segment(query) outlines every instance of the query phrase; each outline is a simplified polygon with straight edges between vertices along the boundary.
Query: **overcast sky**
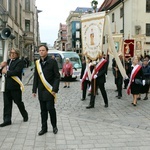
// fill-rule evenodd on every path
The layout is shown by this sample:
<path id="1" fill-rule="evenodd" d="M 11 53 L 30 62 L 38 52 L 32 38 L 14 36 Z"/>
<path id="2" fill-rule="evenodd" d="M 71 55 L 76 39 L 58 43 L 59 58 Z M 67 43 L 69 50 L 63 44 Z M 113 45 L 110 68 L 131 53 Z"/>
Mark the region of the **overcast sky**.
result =
<path id="1" fill-rule="evenodd" d="M 59 24 L 61 23 L 66 24 L 66 20 L 69 15 L 70 10 L 71 11 L 73 11 L 78 7 L 91 7 L 91 1 L 93 0 L 36 0 L 36 5 L 38 10 L 42 10 L 41 14 L 40 12 L 39 15 L 39 20 L 40 32 L 41 42 L 46 42 L 52 46 L 53 46 L 54 42 L 57 38 L 59 28 Z M 105 0 L 98 0 L 98 9 L 102 3 Z"/>

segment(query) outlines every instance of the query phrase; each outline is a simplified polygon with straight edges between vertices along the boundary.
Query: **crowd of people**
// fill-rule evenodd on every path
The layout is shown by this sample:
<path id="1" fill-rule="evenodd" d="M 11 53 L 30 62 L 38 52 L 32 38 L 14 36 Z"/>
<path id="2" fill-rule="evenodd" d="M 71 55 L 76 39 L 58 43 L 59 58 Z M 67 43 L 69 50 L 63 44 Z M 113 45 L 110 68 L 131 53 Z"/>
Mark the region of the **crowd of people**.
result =
<path id="1" fill-rule="evenodd" d="M 37 135 L 44 135 L 48 130 L 48 123 L 47 125 L 48 115 L 49 115 L 54 134 L 57 134 L 58 130 L 57 125 L 57 116 L 55 106 L 56 94 L 59 90 L 60 79 L 60 75 L 58 65 L 56 60 L 48 56 L 48 47 L 44 45 L 39 46 L 39 51 L 40 59 L 36 60 L 35 63 L 34 75 L 32 93 L 34 98 L 38 94 L 39 101 L 41 113 L 41 130 Z M 124 89 L 128 90 L 127 91 L 127 95 L 131 93 L 133 97 L 132 101 L 132 105 L 135 106 L 137 105 L 137 100 L 141 99 L 141 94 L 145 94 L 144 100 L 148 100 L 148 96 L 150 85 L 150 58 L 148 55 L 143 58 L 140 58 L 136 56 L 132 58 L 126 58 L 124 59 L 122 55 L 119 55 L 120 60 L 125 69 L 128 78 L 126 79 L 123 78 L 120 71 L 115 59 L 112 60 L 112 69 L 114 77 L 114 83 L 116 86 L 117 98 L 120 99 L 122 98 L 122 89 L 124 83 Z M 20 59 L 20 51 L 15 48 L 11 48 L 9 55 L 9 59 L 5 62 L 1 62 L 0 67 L 1 72 L 5 77 L 5 89 L 3 93 L 3 100 L 4 104 L 3 113 L 3 123 L 0 124 L 0 127 L 4 127 L 12 124 L 11 118 L 12 116 L 12 110 L 13 102 L 17 105 L 20 112 L 23 118 L 24 123 L 28 121 L 28 113 L 26 109 L 22 100 L 22 94 L 24 87 L 21 81 L 22 79 L 22 71 L 25 66 L 24 59 Z M 109 61 L 109 57 L 107 57 L 100 53 L 97 59 L 93 61 L 89 58 L 82 58 L 82 66 L 80 79 L 81 83 L 82 91 L 82 101 L 86 100 L 87 92 L 88 90 L 90 95 L 90 100 L 89 104 L 85 109 L 90 109 L 95 107 L 95 101 L 97 93 L 99 88 L 104 101 L 104 107 L 107 108 L 108 106 L 108 100 L 107 93 L 105 87 L 107 73 Z M 69 59 L 70 58 L 66 58 L 62 71 L 62 75 L 64 76 L 64 88 L 69 88 L 70 86 L 71 77 L 73 73 L 73 67 Z"/>

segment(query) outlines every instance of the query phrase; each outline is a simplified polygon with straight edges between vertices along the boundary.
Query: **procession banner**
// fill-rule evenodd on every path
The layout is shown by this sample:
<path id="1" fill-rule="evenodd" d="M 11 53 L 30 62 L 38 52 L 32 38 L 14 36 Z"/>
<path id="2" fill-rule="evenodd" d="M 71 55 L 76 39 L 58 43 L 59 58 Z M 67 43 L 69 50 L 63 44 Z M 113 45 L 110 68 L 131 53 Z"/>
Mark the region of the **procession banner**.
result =
<path id="1" fill-rule="evenodd" d="M 134 55 L 134 40 L 132 39 L 128 39 L 124 41 L 124 55 L 126 58 L 131 57 L 135 56 Z"/>
<path id="2" fill-rule="evenodd" d="M 115 45 L 111 30 L 110 25 L 110 19 L 108 15 L 106 17 L 106 23 L 108 24 L 106 24 L 108 28 L 108 32 L 109 42 L 111 48 L 115 59 L 121 74 L 124 79 L 127 79 L 128 77 L 126 74 L 125 70 L 120 60 L 117 52 L 115 48 Z"/>
<path id="3" fill-rule="evenodd" d="M 89 58 L 94 61 L 95 60 L 97 60 L 98 56 L 102 53 L 103 37 L 104 26 L 105 16 L 105 12 L 99 12 L 97 13 L 87 14 L 82 16 L 81 19 L 82 27 L 81 31 L 82 37 L 82 39 L 83 55 Z"/>
<path id="4" fill-rule="evenodd" d="M 113 34 L 112 36 L 114 41 L 116 52 L 119 54 L 117 55 L 123 54 L 122 51 L 123 43 L 123 39 L 122 34 Z M 109 44 L 109 48 L 108 53 L 109 54 L 114 56 L 112 49 L 110 45 L 110 44 Z M 109 37 L 108 40 L 109 43 L 111 43 L 109 41 Z"/>
<path id="5" fill-rule="evenodd" d="M 144 47 L 145 39 L 146 41 L 145 35 L 139 34 L 141 35 L 137 35 L 133 36 L 134 42 L 134 55 L 141 57 L 139 56 L 143 55 L 144 57 Z"/>

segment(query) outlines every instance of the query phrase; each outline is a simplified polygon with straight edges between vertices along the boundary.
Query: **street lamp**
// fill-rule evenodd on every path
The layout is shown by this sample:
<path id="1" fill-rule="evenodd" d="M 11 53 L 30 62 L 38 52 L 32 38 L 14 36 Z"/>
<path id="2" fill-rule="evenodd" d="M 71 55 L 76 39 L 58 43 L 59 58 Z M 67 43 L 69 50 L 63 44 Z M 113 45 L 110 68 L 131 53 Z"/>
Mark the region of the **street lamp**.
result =
<path id="1" fill-rule="evenodd" d="M 98 11 L 97 10 L 98 1 L 94 0 L 91 2 L 92 9 L 93 7 L 94 12 Z"/>

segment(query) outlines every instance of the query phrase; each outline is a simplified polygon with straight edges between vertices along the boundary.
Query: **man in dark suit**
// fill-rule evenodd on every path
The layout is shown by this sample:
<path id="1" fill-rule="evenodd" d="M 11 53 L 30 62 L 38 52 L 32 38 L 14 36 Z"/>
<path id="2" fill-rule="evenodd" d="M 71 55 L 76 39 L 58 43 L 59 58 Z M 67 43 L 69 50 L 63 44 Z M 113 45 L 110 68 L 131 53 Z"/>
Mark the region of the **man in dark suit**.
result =
<path id="1" fill-rule="evenodd" d="M 42 135 L 46 133 L 48 129 L 47 122 L 48 118 L 48 114 L 49 112 L 51 122 L 53 129 L 53 133 L 56 134 L 57 134 L 58 130 L 57 125 L 57 120 L 55 106 L 55 96 L 59 89 L 60 75 L 58 67 L 56 60 L 49 57 L 48 54 L 48 47 L 44 45 L 40 45 L 42 46 L 39 46 L 39 51 L 40 59 L 35 62 L 35 68 L 33 86 L 33 95 L 35 98 L 36 94 L 38 88 L 38 96 L 40 105 L 41 113 L 41 121 L 42 125 L 41 130 L 38 134 L 38 135 Z"/>
<path id="2" fill-rule="evenodd" d="M 105 103 L 104 107 L 108 107 L 108 101 L 107 94 L 105 88 L 106 77 L 107 69 L 108 64 L 107 66 L 108 61 L 106 59 L 102 58 L 102 55 L 100 55 L 99 58 L 99 62 L 95 68 L 95 74 L 92 78 L 91 85 L 91 97 L 89 106 L 86 107 L 87 109 L 94 108 L 95 102 L 96 90 L 98 86 L 100 90 Z M 96 83 L 96 88 L 95 86 Z"/>
<path id="3" fill-rule="evenodd" d="M 13 101 L 15 102 L 18 107 L 21 114 L 24 122 L 28 121 L 28 114 L 26 110 L 25 109 L 24 103 L 22 101 L 22 95 L 21 86 L 23 89 L 21 82 L 22 76 L 22 72 L 24 65 L 23 67 L 23 62 L 20 58 L 19 60 L 20 52 L 17 48 L 12 48 L 9 55 L 10 59 L 9 58 L 6 64 L 6 62 L 2 62 L 1 64 L 2 70 L 2 74 L 5 74 L 5 91 L 3 92 L 4 102 L 3 117 L 3 121 L 4 121 L 1 125 L 0 123 L 0 127 L 3 127 L 11 124 L 12 110 L 12 105 Z"/>

